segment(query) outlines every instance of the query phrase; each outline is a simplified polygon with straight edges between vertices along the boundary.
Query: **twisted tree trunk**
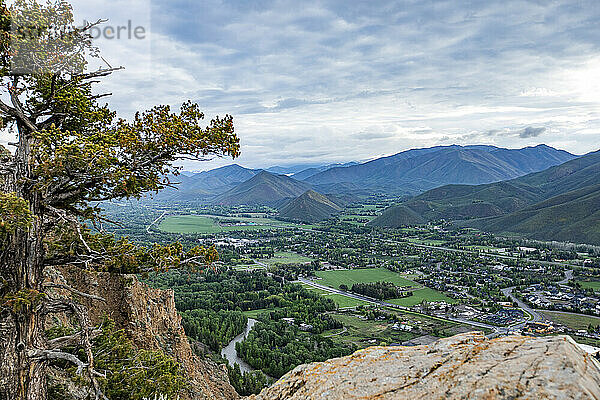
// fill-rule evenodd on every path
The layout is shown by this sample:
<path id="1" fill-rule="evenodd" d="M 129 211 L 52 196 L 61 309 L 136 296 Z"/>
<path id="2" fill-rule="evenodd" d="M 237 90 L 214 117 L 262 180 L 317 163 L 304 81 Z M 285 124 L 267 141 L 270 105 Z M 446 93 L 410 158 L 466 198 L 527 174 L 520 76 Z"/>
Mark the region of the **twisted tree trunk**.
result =
<path id="1" fill-rule="evenodd" d="M 17 150 L 13 158 L 15 166 L 13 175 L 5 178 L 3 191 L 16 193 L 20 197 L 28 201 L 31 214 L 35 217 L 29 230 L 17 229 L 10 233 L 0 255 L 0 277 L 2 281 L 0 295 L 13 302 L 4 301 L 1 313 L 0 330 L 0 399 L 34 400 L 46 398 L 46 384 L 45 363 L 31 358 L 30 355 L 33 350 L 45 347 L 44 322 L 40 314 L 44 256 L 43 237 L 43 213 L 41 209 L 40 194 L 32 188 L 31 156 L 32 135 L 20 126 L 19 142 Z M 25 303 L 7 296 L 16 296 L 24 299 Z"/>

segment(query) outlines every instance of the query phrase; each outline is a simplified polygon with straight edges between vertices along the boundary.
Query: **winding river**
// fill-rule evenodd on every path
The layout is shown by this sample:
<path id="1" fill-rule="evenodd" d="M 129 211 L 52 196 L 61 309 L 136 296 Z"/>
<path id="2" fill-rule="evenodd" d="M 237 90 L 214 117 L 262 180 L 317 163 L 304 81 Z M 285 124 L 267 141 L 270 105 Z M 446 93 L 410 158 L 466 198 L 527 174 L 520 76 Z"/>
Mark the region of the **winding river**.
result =
<path id="1" fill-rule="evenodd" d="M 240 367 L 241 372 L 249 372 L 253 370 L 253 368 L 241 359 L 237 355 L 235 347 L 236 343 L 243 341 L 248 335 L 254 325 L 257 321 L 254 319 L 249 318 L 244 332 L 236 337 L 225 347 L 221 351 L 221 355 L 228 360 L 228 363 L 232 366 L 237 363 Z"/>

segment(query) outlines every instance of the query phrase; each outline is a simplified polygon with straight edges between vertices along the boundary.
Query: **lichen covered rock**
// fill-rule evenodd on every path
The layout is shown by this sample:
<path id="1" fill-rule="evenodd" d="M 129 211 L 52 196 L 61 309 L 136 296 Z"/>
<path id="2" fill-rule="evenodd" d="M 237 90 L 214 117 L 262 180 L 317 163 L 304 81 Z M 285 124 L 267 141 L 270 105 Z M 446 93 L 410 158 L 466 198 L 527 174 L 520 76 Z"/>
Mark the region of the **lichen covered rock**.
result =
<path id="1" fill-rule="evenodd" d="M 538 337 L 512 336 L 489 340 L 480 332 L 471 332 L 440 340 L 430 345 L 410 347 L 372 347 L 358 351 L 350 356 L 299 366 L 284 376 L 271 387 L 264 390 L 257 396 L 251 396 L 250 400 L 305 399 L 382 399 L 600 399 L 600 371 L 598 362 L 583 351 L 568 336 Z"/>

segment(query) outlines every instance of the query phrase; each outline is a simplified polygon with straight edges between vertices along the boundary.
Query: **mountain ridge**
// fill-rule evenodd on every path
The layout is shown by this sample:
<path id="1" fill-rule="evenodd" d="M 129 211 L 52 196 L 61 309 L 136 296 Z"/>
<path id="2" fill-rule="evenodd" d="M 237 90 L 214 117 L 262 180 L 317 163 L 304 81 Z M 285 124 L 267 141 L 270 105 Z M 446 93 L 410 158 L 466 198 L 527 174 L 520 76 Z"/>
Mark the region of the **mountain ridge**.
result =
<path id="1" fill-rule="evenodd" d="M 288 219 L 309 223 L 313 223 L 321 221 L 334 215 L 342 210 L 340 206 L 326 196 L 313 190 L 308 190 L 298 197 L 289 202 L 279 210 L 279 216 Z"/>
<path id="2" fill-rule="evenodd" d="M 545 170 L 510 180 L 481 185 L 447 185 L 433 189 L 406 201 L 386 209 L 381 216 L 371 221 L 371 225 L 382 227 L 398 227 L 403 225 L 395 221 L 401 221 L 409 211 L 421 217 L 423 221 L 432 221 L 442 219 L 453 221 L 462 226 L 469 226 L 493 233 L 516 234 L 542 240 L 572 241 L 591 244 L 600 244 L 600 151 L 596 151 Z"/>
<path id="3" fill-rule="evenodd" d="M 251 178 L 213 199 L 211 203 L 222 205 L 259 205 L 276 206 L 280 205 L 285 201 L 299 196 L 312 187 L 308 184 L 283 175 L 278 175 L 262 170 Z"/>
<path id="4" fill-rule="evenodd" d="M 338 184 L 342 182 L 362 182 L 364 186 L 397 194 L 413 194 L 447 184 L 480 184 L 500 181 L 525 175 L 531 172 L 536 172 L 572 159 L 577 157 L 563 150 L 557 150 L 546 145 L 541 145 L 519 149 L 505 149 L 486 145 L 464 146 L 453 145 L 409 150 L 390 156 L 384 157 L 362 164 L 341 168 L 333 168 L 307 178 L 306 182 L 316 185 Z"/>

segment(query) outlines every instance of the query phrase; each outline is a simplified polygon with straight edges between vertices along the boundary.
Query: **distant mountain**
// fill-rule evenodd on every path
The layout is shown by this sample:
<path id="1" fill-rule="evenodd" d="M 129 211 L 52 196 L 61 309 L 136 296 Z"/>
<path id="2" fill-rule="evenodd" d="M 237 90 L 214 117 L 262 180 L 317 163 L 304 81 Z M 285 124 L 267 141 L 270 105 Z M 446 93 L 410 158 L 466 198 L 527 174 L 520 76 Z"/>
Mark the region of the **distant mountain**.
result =
<path id="1" fill-rule="evenodd" d="M 279 216 L 288 219 L 311 223 L 319 222 L 332 216 L 340 212 L 343 209 L 337 204 L 326 196 L 323 195 L 312 190 L 309 190 L 298 197 L 292 200 L 279 210 Z"/>
<path id="2" fill-rule="evenodd" d="M 543 171 L 506 181 L 481 185 L 449 185 L 437 188 L 424 193 L 399 205 L 388 208 L 383 215 L 372 221 L 372 225 L 395 227 L 403 225 L 394 222 L 394 218 L 401 221 L 409 210 L 424 221 L 442 219 L 457 221 L 462 225 L 476 227 L 482 230 L 495 233 L 515 233 L 534 238 L 545 240 L 556 240 L 600 244 L 600 150 Z"/>
<path id="3" fill-rule="evenodd" d="M 342 168 L 360 164 L 357 162 L 349 162 L 347 163 L 339 163 L 331 164 L 305 169 L 299 172 L 292 175 L 293 178 L 299 180 L 304 180 L 319 173 L 327 170 L 333 168 Z"/>
<path id="4" fill-rule="evenodd" d="M 284 175 L 278 175 L 270 173 L 266 171 L 261 171 L 248 180 L 238 185 L 232 189 L 216 197 L 212 202 L 213 204 L 230 205 L 260 205 L 277 206 L 289 199 L 295 198 L 312 188 L 309 184 L 291 178 Z"/>
<path id="5" fill-rule="evenodd" d="M 234 164 L 207 171 L 192 174 L 188 173 L 173 178 L 174 181 L 180 183 L 174 188 L 168 188 L 153 197 L 157 200 L 166 201 L 188 201 L 208 199 L 209 198 L 225 192 L 256 175 L 260 170 L 247 169 L 236 164 Z"/>
<path id="6" fill-rule="evenodd" d="M 536 172 L 574 159 L 576 155 L 544 145 L 519 149 L 505 149 L 492 146 L 460 146 L 455 145 L 409 150 L 392 156 L 380 158 L 363 164 L 340 168 L 332 168 L 308 177 L 304 180 L 313 185 L 333 185 L 343 183 L 359 184 L 362 188 L 394 194 L 413 194 L 448 184 L 480 184 L 500 181 L 515 178 L 532 172 Z"/>

